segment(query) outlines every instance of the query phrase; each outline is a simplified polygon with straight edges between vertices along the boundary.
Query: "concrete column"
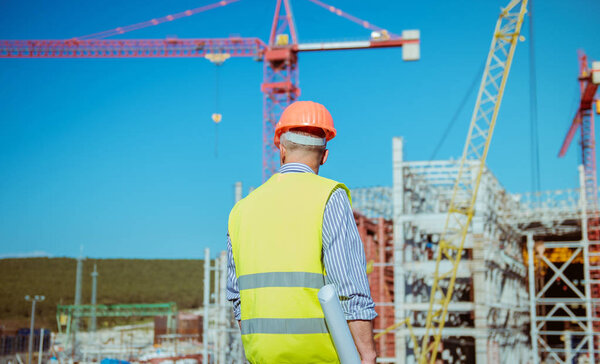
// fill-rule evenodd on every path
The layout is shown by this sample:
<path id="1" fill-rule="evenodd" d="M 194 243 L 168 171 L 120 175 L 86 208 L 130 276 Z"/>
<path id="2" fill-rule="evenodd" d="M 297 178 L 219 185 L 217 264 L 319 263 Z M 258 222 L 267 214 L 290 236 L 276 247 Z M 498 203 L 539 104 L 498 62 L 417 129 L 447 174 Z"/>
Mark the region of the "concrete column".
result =
<path id="1" fill-rule="evenodd" d="M 476 331 L 475 342 L 475 364 L 483 364 L 487 362 L 487 347 L 488 333 L 487 316 L 489 308 L 487 305 L 486 298 L 485 270 L 484 253 L 484 238 L 473 238 L 473 268 L 472 273 L 474 297 L 475 309 L 475 319 L 474 323 Z"/>
<path id="2" fill-rule="evenodd" d="M 489 309 L 487 302 L 487 289 L 485 279 L 486 268 L 485 263 L 485 252 L 486 244 L 491 237 L 485 232 L 485 220 L 482 215 L 485 210 L 484 202 L 488 196 L 486 196 L 486 185 L 487 181 L 484 173 L 481 181 L 479 191 L 475 205 L 475 215 L 472 220 L 471 225 L 471 236 L 473 240 L 472 261 L 472 267 L 473 293 L 475 308 L 474 307 L 475 347 L 475 364 L 482 364 L 487 363 L 488 332 L 487 317 Z M 475 171 L 478 165 L 471 169 L 471 186 L 474 186 L 476 182 L 476 175 Z"/>
<path id="3" fill-rule="evenodd" d="M 237 182 L 235 183 L 234 192 L 234 202 L 236 203 L 242 199 L 243 197 L 243 195 L 242 182 Z"/>
<path id="4" fill-rule="evenodd" d="M 528 234 L 527 237 L 528 273 L 529 300 L 530 316 L 530 331 L 532 347 L 532 351 L 531 360 L 532 364 L 539 364 L 538 347 L 538 335 L 537 330 L 536 307 L 536 295 L 535 283 L 534 254 L 534 242 L 532 234 Z"/>
<path id="5" fill-rule="evenodd" d="M 393 213 L 394 235 L 394 295 L 395 321 L 398 322 L 405 319 L 407 313 L 404 309 L 405 297 L 405 277 L 403 264 L 404 262 L 404 227 L 401 220 L 404 210 L 403 150 L 403 138 L 399 137 L 393 137 Z M 396 330 L 395 341 L 395 362 L 399 364 L 404 364 L 406 361 L 406 336 L 408 333 L 404 329 Z"/>
<path id="6" fill-rule="evenodd" d="M 385 302 L 385 263 L 387 263 L 385 250 L 386 236 L 386 231 L 383 218 L 379 218 L 377 227 L 378 247 L 377 246 L 378 251 L 375 255 L 379 258 L 374 260 L 380 264 L 377 270 L 378 276 L 378 292 L 381 302 Z M 382 327 L 385 328 L 393 324 L 393 322 L 389 322 L 386 319 L 387 312 L 389 308 L 384 306 L 381 312 L 382 312 L 381 318 Z M 380 351 L 382 356 L 387 356 L 386 337 L 384 336 L 381 340 Z"/>
<path id="7" fill-rule="evenodd" d="M 209 314 L 210 292 L 210 270 L 210 248 L 205 248 L 204 268 L 203 291 L 203 352 L 203 364 L 208 364 L 208 332 L 209 324 L 208 326 Z"/>

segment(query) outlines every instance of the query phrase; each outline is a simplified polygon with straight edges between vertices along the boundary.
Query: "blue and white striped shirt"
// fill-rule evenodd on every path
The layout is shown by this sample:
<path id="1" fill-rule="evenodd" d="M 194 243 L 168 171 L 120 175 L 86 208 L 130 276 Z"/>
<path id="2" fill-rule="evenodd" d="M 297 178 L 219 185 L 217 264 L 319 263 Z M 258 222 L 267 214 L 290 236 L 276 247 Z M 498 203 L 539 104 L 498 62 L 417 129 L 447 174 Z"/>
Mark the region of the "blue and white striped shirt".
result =
<path id="1" fill-rule="evenodd" d="M 337 288 L 343 310 L 347 320 L 371 320 L 377 316 L 371 295 L 366 273 L 366 262 L 364 250 L 357 228 L 346 190 L 337 188 L 332 194 L 325 207 L 322 229 L 323 255 L 323 262 L 327 273 L 326 278 L 326 283 L 333 283 Z M 232 302 L 236 320 L 241 320 L 240 303 L 240 297 L 235 265 L 233 257 L 231 241 L 228 234 L 227 238 L 228 272 L 226 298 Z M 298 163 L 287 163 L 280 167 L 279 173 L 314 173 L 311 168 L 304 164 Z"/>

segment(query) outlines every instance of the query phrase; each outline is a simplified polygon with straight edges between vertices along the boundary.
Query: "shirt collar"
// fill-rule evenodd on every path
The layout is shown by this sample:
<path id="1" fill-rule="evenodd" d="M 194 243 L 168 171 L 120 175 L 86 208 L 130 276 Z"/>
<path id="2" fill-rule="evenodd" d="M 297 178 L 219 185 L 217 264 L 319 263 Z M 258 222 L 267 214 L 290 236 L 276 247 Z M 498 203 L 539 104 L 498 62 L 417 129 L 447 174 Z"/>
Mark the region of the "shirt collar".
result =
<path id="1" fill-rule="evenodd" d="M 295 163 L 287 163 L 281 166 L 279 170 L 279 173 L 283 174 L 288 173 L 313 173 L 314 175 L 314 171 L 308 166 L 306 164 L 293 162 Z"/>

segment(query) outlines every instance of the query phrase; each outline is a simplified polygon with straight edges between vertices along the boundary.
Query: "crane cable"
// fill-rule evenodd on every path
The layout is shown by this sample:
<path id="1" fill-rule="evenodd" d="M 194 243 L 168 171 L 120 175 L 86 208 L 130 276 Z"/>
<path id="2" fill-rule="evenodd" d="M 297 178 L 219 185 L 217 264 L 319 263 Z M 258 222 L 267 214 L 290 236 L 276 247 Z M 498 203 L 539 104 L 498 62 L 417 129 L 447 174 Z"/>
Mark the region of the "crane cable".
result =
<path id="1" fill-rule="evenodd" d="M 219 112 L 219 69 L 222 63 L 216 63 L 215 66 L 215 113 L 212 114 L 212 119 L 215 124 L 215 157 L 218 158 L 218 126 L 221 120 L 222 116 Z"/>
<path id="2" fill-rule="evenodd" d="M 228 5 L 231 3 L 240 1 L 242 0 L 223 0 L 203 6 L 191 9 L 157 18 L 154 18 L 146 21 L 133 24 L 104 31 L 78 37 L 74 38 L 80 40 L 89 39 L 100 39 L 109 37 L 140 29 L 147 27 L 154 26 L 167 22 L 194 15 L 203 12 Z"/>
<path id="3" fill-rule="evenodd" d="M 212 52 L 206 55 L 205 59 L 206 58 L 215 65 L 215 112 L 211 116 L 212 121 L 215 123 L 215 157 L 218 157 L 218 125 L 222 119 L 222 115 L 219 111 L 219 67 L 231 56 L 227 53 L 223 53 L 222 50 Z"/>
<path id="4" fill-rule="evenodd" d="M 541 191 L 541 176 L 540 169 L 539 144 L 537 105 L 538 101 L 537 96 L 537 84 L 536 69 L 535 54 L 534 31 L 534 4 L 533 0 L 529 0 L 529 92 L 530 120 L 530 133 L 531 171 L 532 175 L 531 182 L 531 192 Z"/>
<path id="5" fill-rule="evenodd" d="M 484 69 L 485 65 L 485 58 L 475 75 L 469 87 L 463 97 L 457 109 L 450 120 L 432 153 L 429 160 L 434 160 L 438 153 L 441 147 L 447 138 L 451 130 L 456 123 L 464 108 L 470 96 L 477 87 Z"/>
<path id="6" fill-rule="evenodd" d="M 390 32 L 383 28 L 377 26 L 365 20 L 356 17 L 340 9 L 325 3 L 319 0 L 307 0 L 337 15 L 355 23 L 367 29 L 372 31 L 385 32 L 389 36 L 396 38 L 400 38 L 400 36 L 396 34 Z"/>

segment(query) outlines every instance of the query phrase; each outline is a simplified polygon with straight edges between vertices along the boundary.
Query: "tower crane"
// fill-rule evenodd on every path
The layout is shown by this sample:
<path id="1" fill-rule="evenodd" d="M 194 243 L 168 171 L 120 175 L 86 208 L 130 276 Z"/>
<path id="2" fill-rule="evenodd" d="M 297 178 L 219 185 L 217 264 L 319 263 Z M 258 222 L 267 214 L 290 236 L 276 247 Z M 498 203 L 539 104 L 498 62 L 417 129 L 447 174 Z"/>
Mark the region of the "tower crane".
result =
<path id="1" fill-rule="evenodd" d="M 589 282 L 589 295 L 592 299 L 591 306 L 591 314 L 594 318 L 593 325 L 595 332 L 600 332 L 600 214 L 598 202 L 598 193 L 595 136 L 595 127 L 594 116 L 595 112 L 600 114 L 600 99 L 594 99 L 600 83 L 600 61 L 592 62 L 592 68 L 589 67 L 587 56 L 581 49 L 578 53 L 580 97 L 578 108 L 558 155 L 560 158 L 565 155 L 579 127 L 581 131 L 581 153 L 583 165 L 583 182 L 584 194 L 582 198 L 585 203 L 585 208 L 587 228 L 581 231 L 587 231 L 587 237 L 583 235 L 582 240 L 587 240 L 587 260 L 584 264 L 584 275 Z M 600 338 L 596 337 L 595 347 L 600 349 Z M 600 359 L 600 354 L 595 355 Z M 594 113 L 594 104 L 596 108 Z"/>
<path id="2" fill-rule="evenodd" d="M 316 5 L 372 31 L 371 38 L 361 41 L 352 41 L 309 43 L 299 43 L 294 22 L 290 0 L 276 0 L 274 17 L 267 43 L 255 37 L 202 38 L 190 39 L 167 38 L 163 39 L 130 39 L 108 40 L 104 38 L 160 24 L 228 5 L 242 0 L 223 0 L 201 7 L 131 25 L 76 38 L 60 40 L 0 40 L 0 58 L 169 58 L 188 57 L 205 58 L 210 60 L 234 57 L 251 58 L 263 62 L 263 81 L 260 88 L 263 93 L 263 139 L 262 143 L 263 181 L 271 176 L 278 168 L 277 150 L 273 144 L 274 127 L 286 106 L 298 99 L 300 93 L 298 73 L 298 53 L 305 52 L 402 47 L 402 59 L 407 61 L 418 60 L 420 56 L 420 34 L 418 30 L 404 30 L 400 36 L 349 14 L 340 9 L 317 0 L 308 0 Z"/>

